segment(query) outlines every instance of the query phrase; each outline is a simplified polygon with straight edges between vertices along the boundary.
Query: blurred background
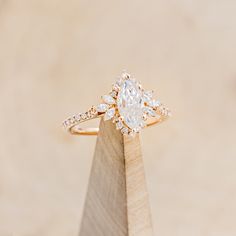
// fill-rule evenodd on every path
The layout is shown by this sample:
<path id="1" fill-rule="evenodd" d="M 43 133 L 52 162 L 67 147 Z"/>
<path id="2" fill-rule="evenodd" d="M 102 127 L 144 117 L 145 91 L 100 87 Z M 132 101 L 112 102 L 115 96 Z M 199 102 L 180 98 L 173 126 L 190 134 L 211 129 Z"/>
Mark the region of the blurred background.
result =
<path id="1" fill-rule="evenodd" d="M 139 80 L 146 89 L 155 89 L 156 94 L 172 111 L 173 117 L 159 126 L 144 130 L 141 134 L 146 175 L 149 192 L 155 235 L 168 236 L 236 236 L 236 123 L 236 2 L 229 0 L 173 0 L 101 1 L 69 0 L 0 0 L 0 236 L 74 236 L 78 234 L 96 137 L 72 137 L 61 129 L 61 121 L 69 115 L 86 110 L 90 105 L 99 103 L 100 96 L 108 92 L 116 78 L 124 68 Z"/>

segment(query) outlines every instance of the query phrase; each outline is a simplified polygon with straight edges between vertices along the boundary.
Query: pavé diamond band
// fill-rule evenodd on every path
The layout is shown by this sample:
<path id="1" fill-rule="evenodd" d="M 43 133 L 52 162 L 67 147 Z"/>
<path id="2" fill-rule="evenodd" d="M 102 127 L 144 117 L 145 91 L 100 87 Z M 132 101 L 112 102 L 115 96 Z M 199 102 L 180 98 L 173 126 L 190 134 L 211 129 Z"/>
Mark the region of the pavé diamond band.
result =
<path id="1" fill-rule="evenodd" d="M 139 133 L 142 128 L 156 124 L 161 122 L 170 116 L 170 110 L 157 100 L 153 99 L 153 91 L 145 91 L 142 87 L 140 83 L 133 78 L 127 73 L 124 71 L 117 81 L 113 86 L 111 92 L 107 95 L 102 96 L 102 103 L 95 107 L 94 106 L 86 112 L 77 114 L 70 117 L 63 122 L 63 126 L 72 134 L 83 135 L 97 135 L 99 130 L 98 128 L 81 128 L 80 124 L 86 121 L 100 117 L 103 117 L 105 121 L 108 120 L 112 120 L 115 124 L 117 129 L 121 130 L 122 134 L 127 135 L 134 135 L 135 133 Z"/>

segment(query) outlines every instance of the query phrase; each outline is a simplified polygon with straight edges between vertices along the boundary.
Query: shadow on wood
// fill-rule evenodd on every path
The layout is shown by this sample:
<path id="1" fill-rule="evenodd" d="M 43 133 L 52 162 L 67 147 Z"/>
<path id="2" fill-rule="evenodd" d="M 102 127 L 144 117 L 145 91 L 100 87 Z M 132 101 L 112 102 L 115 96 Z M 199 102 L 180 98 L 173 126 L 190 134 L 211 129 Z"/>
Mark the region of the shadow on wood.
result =
<path id="1" fill-rule="evenodd" d="M 152 231 L 151 218 L 143 166 L 139 135 L 134 138 L 122 135 L 121 132 L 116 130 L 114 124 L 109 121 L 105 122 L 101 119 L 100 130 L 97 141 L 87 194 L 84 209 L 79 236 L 152 236 Z"/>

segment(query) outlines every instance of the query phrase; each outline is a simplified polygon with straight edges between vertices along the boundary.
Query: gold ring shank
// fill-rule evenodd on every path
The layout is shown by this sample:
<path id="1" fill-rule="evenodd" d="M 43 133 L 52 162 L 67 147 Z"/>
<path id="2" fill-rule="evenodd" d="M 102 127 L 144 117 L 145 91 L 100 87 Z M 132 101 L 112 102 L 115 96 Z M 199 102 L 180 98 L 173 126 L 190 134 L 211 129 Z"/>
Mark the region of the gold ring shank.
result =
<path id="1" fill-rule="evenodd" d="M 80 126 L 82 122 L 75 124 L 71 126 L 68 130 L 71 134 L 76 135 L 85 135 L 89 136 L 94 135 L 98 135 L 99 129 L 100 128 L 81 128 L 81 126 Z M 162 116 L 160 117 L 158 117 L 148 118 L 146 122 L 147 123 L 147 127 L 160 123 L 166 119 L 168 117 Z M 101 114 L 87 119 L 88 120 L 83 121 L 83 122 L 97 118 L 101 117 L 105 114 Z"/>

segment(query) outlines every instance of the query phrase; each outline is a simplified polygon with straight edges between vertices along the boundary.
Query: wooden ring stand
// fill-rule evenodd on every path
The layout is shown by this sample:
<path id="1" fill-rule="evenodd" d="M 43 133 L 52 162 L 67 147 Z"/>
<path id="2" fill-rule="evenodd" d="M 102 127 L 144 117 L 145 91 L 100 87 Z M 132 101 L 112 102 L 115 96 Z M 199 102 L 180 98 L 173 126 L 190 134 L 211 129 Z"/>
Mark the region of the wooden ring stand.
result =
<path id="1" fill-rule="evenodd" d="M 79 236 L 149 236 L 153 235 L 152 230 L 151 217 L 142 158 L 139 134 L 132 138 L 127 136 L 123 136 L 120 131 L 117 131 L 114 124 L 110 121 L 103 122 L 103 118 L 100 123 L 100 130 L 98 135 L 92 167 L 84 209 Z"/>

